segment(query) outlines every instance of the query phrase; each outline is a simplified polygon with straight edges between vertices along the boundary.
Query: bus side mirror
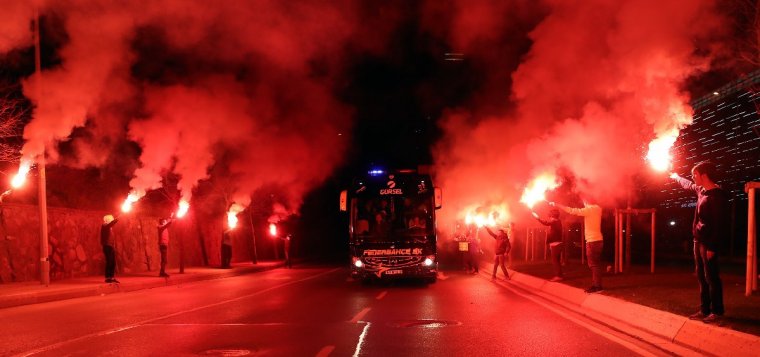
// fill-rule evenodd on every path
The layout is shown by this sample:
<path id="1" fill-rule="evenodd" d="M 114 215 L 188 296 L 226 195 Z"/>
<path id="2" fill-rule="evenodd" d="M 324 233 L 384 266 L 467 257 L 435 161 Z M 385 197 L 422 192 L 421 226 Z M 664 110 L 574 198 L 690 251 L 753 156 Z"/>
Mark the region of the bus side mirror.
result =
<path id="1" fill-rule="evenodd" d="M 434 190 L 434 197 L 435 209 L 440 209 L 442 206 L 442 192 L 441 188 L 437 187 L 435 187 Z"/>
<path id="2" fill-rule="evenodd" d="M 339 204 L 341 213 L 342 212 L 346 212 L 347 210 L 347 190 L 343 190 L 340 194 Z"/>

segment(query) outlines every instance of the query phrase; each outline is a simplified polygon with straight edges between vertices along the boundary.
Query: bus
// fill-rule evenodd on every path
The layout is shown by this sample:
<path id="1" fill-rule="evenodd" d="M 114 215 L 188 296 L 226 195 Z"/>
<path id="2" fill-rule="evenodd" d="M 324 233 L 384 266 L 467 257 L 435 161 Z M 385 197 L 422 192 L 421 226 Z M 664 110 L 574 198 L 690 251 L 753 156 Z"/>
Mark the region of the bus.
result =
<path id="1" fill-rule="evenodd" d="M 441 208 L 442 192 L 440 188 L 434 187 L 429 174 L 421 173 L 417 170 L 370 170 L 367 175 L 354 179 L 349 189 L 342 191 L 340 195 L 340 210 L 348 213 L 349 249 L 351 260 L 351 276 L 358 280 L 385 279 L 410 277 L 423 279 L 428 282 L 436 282 L 438 264 L 436 250 L 436 217 L 435 210 Z"/>

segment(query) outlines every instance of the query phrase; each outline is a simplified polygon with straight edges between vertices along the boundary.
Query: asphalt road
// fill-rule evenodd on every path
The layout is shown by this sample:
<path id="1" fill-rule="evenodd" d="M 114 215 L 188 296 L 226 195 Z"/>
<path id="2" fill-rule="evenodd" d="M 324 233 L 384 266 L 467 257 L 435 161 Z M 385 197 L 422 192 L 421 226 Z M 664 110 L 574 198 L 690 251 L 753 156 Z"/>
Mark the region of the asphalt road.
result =
<path id="1" fill-rule="evenodd" d="M 378 283 L 366 285 L 350 280 L 346 269 L 331 267 L 300 267 L 292 270 L 280 269 L 254 274 L 139 291 L 10 308 L 0 310 L 0 355 L 88 356 L 97 355 L 115 355 L 320 356 L 482 356 L 535 355 L 591 356 L 663 355 L 658 349 L 593 322 L 504 282 L 492 282 L 484 276 L 471 276 L 456 272 L 444 274 L 444 279 L 430 285 L 413 282 Z"/>

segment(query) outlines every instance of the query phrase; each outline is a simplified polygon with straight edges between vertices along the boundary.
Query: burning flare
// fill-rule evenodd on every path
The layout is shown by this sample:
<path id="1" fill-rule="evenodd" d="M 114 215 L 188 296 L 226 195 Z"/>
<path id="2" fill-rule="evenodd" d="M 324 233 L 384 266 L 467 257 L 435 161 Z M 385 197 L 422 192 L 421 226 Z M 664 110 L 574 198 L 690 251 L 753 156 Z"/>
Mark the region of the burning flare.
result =
<path id="1" fill-rule="evenodd" d="M 670 153 L 670 150 L 674 144 L 678 136 L 678 129 L 674 129 L 653 140 L 649 144 L 649 148 L 646 159 L 650 164 L 653 169 L 659 172 L 663 172 L 669 169 L 671 166 L 672 157 Z"/>
<path id="2" fill-rule="evenodd" d="M 121 210 L 123 213 L 127 213 L 131 211 L 132 209 L 133 204 L 139 200 L 143 195 L 141 195 L 133 191 L 133 192 L 129 193 L 127 198 L 125 200 L 121 206 Z"/>
<path id="3" fill-rule="evenodd" d="M 177 218 L 181 218 L 185 216 L 187 213 L 189 209 L 189 204 L 186 200 L 182 199 L 183 200 L 180 200 L 178 205 L 179 205 L 176 215 Z"/>
<path id="4" fill-rule="evenodd" d="M 488 226 L 493 227 L 496 225 L 496 221 L 492 214 L 488 214 L 490 215 L 466 213 L 465 222 L 468 225 L 473 223 L 479 227 Z"/>
<path id="5" fill-rule="evenodd" d="M 269 226 L 269 232 L 272 237 L 276 237 L 277 235 L 277 225 L 274 223 L 270 223 Z"/>
<path id="6" fill-rule="evenodd" d="M 18 189 L 25 183 L 26 177 L 31 168 L 31 162 L 24 160 L 20 164 L 19 171 L 13 178 L 11 181 L 11 185 L 14 189 Z"/>
<path id="7" fill-rule="evenodd" d="M 556 176 L 549 174 L 543 174 L 532 181 L 525 189 L 521 197 L 520 201 L 532 209 L 537 202 L 545 200 L 545 195 L 546 191 L 554 189 L 559 185 Z"/>
<path id="8" fill-rule="evenodd" d="M 232 229 L 236 228 L 238 221 L 237 214 L 245 209 L 246 208 L 241 205 L 236 203 L 233 203 L 230 207 L 227 213 L 227 220 L 228 226 L 231 230 Z"/>
<path id="9" fill-rule="evenodd" d="M 509 215 L 505 205 L 496 205 L 489 208 L 479 206 L 474 209 L 468 209 L 465 215 L 465 225 L 475 224 L 478 228 L 485 226 L 494 227 L 500 224 L 504 221 L 508 220 Z"/>

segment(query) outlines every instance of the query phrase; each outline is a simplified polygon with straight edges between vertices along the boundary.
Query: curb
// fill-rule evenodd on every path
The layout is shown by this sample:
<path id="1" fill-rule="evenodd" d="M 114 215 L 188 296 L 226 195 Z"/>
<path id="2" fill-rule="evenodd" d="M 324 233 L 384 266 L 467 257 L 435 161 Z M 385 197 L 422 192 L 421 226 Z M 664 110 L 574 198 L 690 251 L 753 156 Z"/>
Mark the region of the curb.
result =
<path id="1" fill-rule="evenodd" d="M 748 356 L 756 356 L 760 348 L 760 337 L 727 328 L 690 320 L 686 317 L 648 307 L 605 295 L 595 294 L 587 294 L 583 290 L 560 283 L 555 283 L 510 269 L 512 282 L 525 290 L 541 293 L 538 295 L 548 295 L 562 300 L 577 308 L 579 312 L 588 317 L 594 319 L 594 314 L 599 314 L 634 329 L 658 336 L 676 344 L 688 347 L 702 353 L 717 355 Z"/>
<path id="2" fill-rule="evenodd" d="M 94 296 L 98 296 L 116 293 L 121 293 L 177 285 L 201 281 L 227 278 L 242 275 L 270 270 L 282 267 L 285 263 L 278 263 L 266 266 L 246 266 L 235 268 L 223 273 L 199 273 L 187 275 L 175 274 L 171 279 L 164 279 L 156 278 L 152 281 L 142 282 L 123 283 L 118 285 L 102 283 L 98 283 L 82 287 L 74 287 L 67 289 L 48 291 L 43 290 L 5 295 L 0 296 L 0 309 L 12 307 Z"/>

